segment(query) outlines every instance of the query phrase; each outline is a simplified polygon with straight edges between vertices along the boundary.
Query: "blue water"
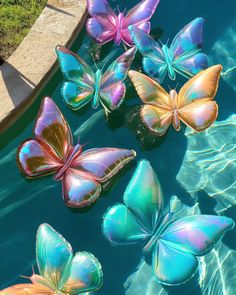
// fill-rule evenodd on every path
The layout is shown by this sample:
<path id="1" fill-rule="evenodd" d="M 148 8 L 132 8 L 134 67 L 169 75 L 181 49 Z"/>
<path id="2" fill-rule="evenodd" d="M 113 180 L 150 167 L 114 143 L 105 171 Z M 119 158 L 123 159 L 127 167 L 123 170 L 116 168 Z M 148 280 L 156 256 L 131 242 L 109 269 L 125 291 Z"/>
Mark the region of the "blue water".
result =
<path id="1" fill-rule="evenodd" d="M 105 240 L 101 232 L 102 216 L 108 207 L 121 200 L 124 191 L 139 159 L 145 158 L 149 160 L 159 177 L 166 199 L 166 204 L 173 194 L 178 196 L 185 204 L 191 206 L 194 202 L 187 190 L 176 178 L 182 164 L 187 148 L 187 138 L 184 134 L 184 129 L 178 133 L 171 128 L 166 136 L 161 139 L 157 139 L 147 132 L 138 119 L 136 107 L 140 102 L 132 87 L 128 87 L 127 100 L 121 111 L 113 115 L 109 120 L 105 120 L 101 112 L 97 113 L 89 106 L 76 113 L 68 109 L 61 99 L 60 90 L 62 82 L 62 76 L 59 70 L 48 83 L 31 108 L 10 128 L 0 136 L 0 185 L 1 189 L 0 196 L 0 265 L 1 269 L 0 282 L 0 288 L 24 281 L 19 275 L 31 275 L 31 266 L 35 264 L 35 236 L 38 226 L 45 222 L 49 223 L 69 241 L 75 251 L 85 250 L 93 253 L 99 260 L 103 266 L 104 278 L 104 284 L 102 289 L 96 293 L 105 295 L 142 294 L 152 295 L 157 294 L 163 294 L 158 285 L 148 289 L 144 286 L 151 275 L 148 271 L 143 273 L 142 280 L 136 280 L 136 292 L 128 289 L 125 292 L 124 284 L 129 276 L 134 273 L 141 260 L 141 246 L 113 247 Z M 77 131 L 84 122 L 88 120 L 81 135 L 81 141 L 87 143 L 86 148 L 97 147 L 117 147 L 134 149 L 137 153 L 137 159 L 116 177 L 116 181 L 98 200 L 91 208 L 79 212 L 65 207 L 61 195 L 61 184 L 50 177 L 29 181 L 22 177 L 16 165 L 15 156 L 17 148 L 22 141 L 31 136 L 36 115 L 38 111 L 41 99 L 45 95 L 51 95 L 68 121 L 73 132 Z M 156 12 L 152 20 L 152 27 L 156 36 L 161 36 L 161 41 L 166 42 L 168 38 L 172 39 L 181 28 L 196 17 L 201 16 L 206 19 L 204 52 L 208 53 L 213 61 L 222 58 L 222 63 L 227 65 L 231 53 L 236 52 L 236 30 L 231 29 L 235 19 L 236 4 L 234 0 L 216 1 L 161 0 Z M 222 79 L 216 99 L 220 110 L 218 120 L 223 121 L 236 112 L 236 95 L 233 87 L 233 83 Z M 234 251 L 236 247 L 236 240 L 235 231 L 231 231 L 223 240 L 225 246 L 219 245 L 230 259 L 225 262 L 223 271 L 233 279 L 235 275 L 234 266 L 236 262 Z M 200 186 L 198 195 L 201 212 L 215 214 L 216 199 L 209 197 L 206 191 L 202 191 Z M 89 40 L 82 31 L 72 48 L 88 61 L 92 62 L 87 50 L 90 45 Z M 217 280 L 219 285 L 212 284 L 204 294 L 219 295 L 236 295 L 235 287 L 230 287 L 226 294 L 220 283 L 224 280 Z M 168 289 L 169 294 L 201 294 L 200 288 L 194 285 Z M 217 42 L 222 42 L 222 37 L 228 29 L 230 32 L 231 40 L 223 40 L 227 46 L 227 50 L 220 53 L 213 49 Z M 214 261 L 209 259 L 207 278 L 209 283 L 215 268 Z M 236 209 L 232 206 L 222 214 L 235 218 Z M 131 7 L 137 2 L 132 0 L 127 4 L 120 0 L 120 11 L 127 5 Z M 108 45 L 102 55 L 110 57 L 111 49 Z M 164 85 L 168 90 L 168 86 L 175 87 L 176 83 L 171 83 L 167 80 Z M 215 174 L 221 174 L 224 179 L 224 170 L 216 168 Z M 180 84 L 185 81 L 181 78 L 177 80 Z M 232 284 L 232 280 L 228 279 L 227 284 Z M 116 51 L 116 57 L 122 51 Z M 220 255 L 216 260 L 223 259 Z M 189 181 L 186 176 L 185 182 Z"/>

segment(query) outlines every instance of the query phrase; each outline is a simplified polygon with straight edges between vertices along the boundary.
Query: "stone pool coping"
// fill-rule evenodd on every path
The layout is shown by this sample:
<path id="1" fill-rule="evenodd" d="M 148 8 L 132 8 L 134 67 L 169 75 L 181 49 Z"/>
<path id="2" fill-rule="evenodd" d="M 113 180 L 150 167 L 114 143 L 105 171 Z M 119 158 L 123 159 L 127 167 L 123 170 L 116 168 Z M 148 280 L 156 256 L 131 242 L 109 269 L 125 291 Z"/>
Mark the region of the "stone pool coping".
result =
<path id="1" fill-rule="evenodd" d="M 35 98 L 44 85 L 57 69 L 56 56 L 54 50 L 57 45 L 70 46 L 73 42 L 81 29 L 87 16 L 86 7 L 86 0 L 49 0 L 42 12 L 23 41 L 11 56 L 0 67 L 0 132 L 2 132 L 15 122 L 33 102 Z"/>

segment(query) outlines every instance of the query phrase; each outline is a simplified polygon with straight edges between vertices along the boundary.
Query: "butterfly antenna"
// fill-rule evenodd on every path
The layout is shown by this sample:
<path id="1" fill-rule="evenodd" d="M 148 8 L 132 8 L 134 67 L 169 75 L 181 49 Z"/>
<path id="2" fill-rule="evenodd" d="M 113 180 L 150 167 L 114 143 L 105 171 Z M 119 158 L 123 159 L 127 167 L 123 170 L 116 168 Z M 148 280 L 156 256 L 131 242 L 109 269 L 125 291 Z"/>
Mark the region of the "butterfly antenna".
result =
<path id="1" fill-rule="evenodd" d="M 119 8 L 118 1 L 116 0 L 116 3 L 117 7 L 116 8 L 119 14 L 120 14 L 120 9 Z"/>
<path id="2" fill-rule="evenodd" d="M 95 66 L 97 70 L 99 69 L 96 62 L 93 54 L 91 52 L 92 59 Z"/>
<path id="3" fill-rule="evenodd" d="M 166 43 L 167 47 L 170 39 L 168 38 Z"/>
<path id="4" fill-rule="evenodd" d="M 180 84 L 181 83 L 177 82 L 175 88 L 174 87 L 175 92 L 176 90 L 180 85 Z"/>
<path id="5" fill-rule="evenodd" d="M 169 89 L 170 92 L 172 89 L 168 83 L 167 86 Z"/>
<path id="6" fill-rule="evenodd" d="M 162 41 L 161 40 L 158 40 L 160 43 L 162 47 L 164 45 Z"/>

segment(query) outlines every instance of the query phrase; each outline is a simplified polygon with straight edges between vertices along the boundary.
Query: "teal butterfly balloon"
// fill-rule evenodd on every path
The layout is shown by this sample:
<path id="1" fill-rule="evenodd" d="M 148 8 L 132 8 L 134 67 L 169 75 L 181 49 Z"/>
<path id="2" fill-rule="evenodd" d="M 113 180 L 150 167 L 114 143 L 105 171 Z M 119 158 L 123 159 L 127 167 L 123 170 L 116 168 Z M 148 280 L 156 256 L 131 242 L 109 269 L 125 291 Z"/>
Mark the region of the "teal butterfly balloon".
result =
<path id="1" fill-rule="evenodd" d="M 74 110 L 78 110 L 90 102 L 92 102 L 92 106 L 95 110 L 99 105 L 101 103 L 107 113 L 115 110 L 120 107 L 125 98 L 126 88 L 124 81 L 126 79 L 128 72 L 136 53 L 136 48 L 134 47 L 125 52 L 114 61 L 110 65 L 104 73 L 101 69 L 97 69 L 97 71 L 93 72 L 92 68 L 88 65 L 80 57 L 64 47 L 60 46 L 56 46 L 56 52 L 61 70 L 66 81 L 63 83 L 61 91 L 63 97 L 68 106 Z"/>
<path id="2" fill-rule="evenodd" d="M 149 162 L 145 160 L 141 160 L 124 194 L 124 204 L 119 203 L 108 209 L 104 216 L 103 223 L 103 232 L 106 238 L 114 245 L 126 245 L 146 241 L 144 248 L 144 254 L 152 251 L 153 259 L 153 267 L 156 279 L 161 283 L 167 285 L 178 285 L 183 283 L 190 279 L 198 271 L 198 257 L 208 253 L 214 246 L 216 242 L 222 238 L 225 233 L 234 227 L 234 223 L 232 219 L 226 217 L 210 215 L 195 215 L 182 217 L 178 215 L 178 206 L 170 206 L 169 212 L 165 213 L 163 202 L 163 195 L 159 181 Z"/>
<path id="3" fill-rule="evenodd" d="M 29 295 L 33 294 L 42 295 L 74 295 L 81 294 L 85 295 L 85 292 L 94 291 L 101 287 L 103 280 L 102 268 L 99 262 L 91 253 L 85 252 L 77 252 L 74 256 L 73 254 L 71 246 L 65 239 L 48 224 L 42 224 L 38 230 L 36 240 L 36 259 L 40 275 L 33 274 L 30 278 L 32 284 L 18 284 L 4 290 L 0 291 L 0 294 L 9 295 Z"/>

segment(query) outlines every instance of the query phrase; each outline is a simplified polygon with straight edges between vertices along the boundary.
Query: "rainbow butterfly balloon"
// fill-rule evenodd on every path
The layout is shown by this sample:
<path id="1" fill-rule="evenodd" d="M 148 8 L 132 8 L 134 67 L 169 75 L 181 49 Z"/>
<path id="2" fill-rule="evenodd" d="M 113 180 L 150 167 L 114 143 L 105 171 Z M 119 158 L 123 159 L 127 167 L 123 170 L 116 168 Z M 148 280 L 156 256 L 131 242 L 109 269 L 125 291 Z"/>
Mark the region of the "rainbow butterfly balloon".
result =
<path id="1" fill-rule="evenodd" d="M 218 113 L 218 108 L 217 104 L 213 99 L 217 92 L 220 75 L 222 68 L 221 64 L 209 68 L 201 72 L 185 83 L 178 93 L 175 90 L 171 90 L 169 94 L 156 82 L 149 77 L 139 72 L 133 71 L 129 71 L 129 76 L 133 83 L 139 96 L 144 104 L 141 108 L 141 118 L 145 125 L 153 132 L 160 136 L 166 132 L 171 123 L 178 132 L 181 128 L 181 121 L 197 132 L 203 131 L 213 124 L 217 117 Z"/>
<path id="2" fill-rule="evenodd" d="M 29 139 L 22 143 L 17 152 L 17 160 L 21 171 L 28 177 L 34 178 L 54 173 L 54 180 L 62 180 L 63 199 L 66 205 L 70 207 L 81 207 L 88 206 L 99 197 L 101 190 L 101 184 L 109 179 L 117 173 L 120 169 L 134 158 L 136 154 L 133 150 L 120 149 L 116 148 L 98 148 L 90 149 L 84 152 L 82 151 L 83 147 L 79 142 L 76 146 L 73 146 L 72 134 L 70 129 L 62 114 L 51 98 L 45 97 L 42 102 L 34 130 L 35 138 Z"/>
<path id="3" fill-rule="evenodd" d="M 150 32 L 150 26 L 151 26 L 149 21 L 154 13 L 158 4 L 160 0 L 145 0 L 141 1 L 124 15 L 124 13 L 121 13 L 117 16 L 110 6 L 106 0 L 87 0 L 87 7 L 88 11 L 91 16 L 87 22 L 87 30 L 88 34 L 96 40 L 99 44 L 104 44 L 110 41 L 114 40 L 115 44 L 118 45 L 123 42 L 129 46 L 133 46 L 133 41 L 128 29 L 129 26 L 132 25 L 148 33 Z"/>
<path id="4" fill-rule="evenodd" d="M 102 286 L 103 278 L 102 268 L 96 257 L 90 253 L 86 252 L 78 252 L 74 255 L 70 244 L 57 232 L 48 224 L 41 224 L 38 229 L 36 239 L 36 261 L 40 275 L 34 274 L 30 277 L 32 283 L 18 284 L 1 291 L 0 294 L 5 295 L 29 295 L 33 294 L 38 295 L 75 295 L 90 291 L 96 291 Z"/>
<path id="5" fill-rule="evenodd" d="M 154 171 L 147 160 L 141 160 L 128 186 L 125 191 L 123 199 L 124 204 L 119 203 L 108 209 L 104 216 L 103 225 L 103 233 L 110 243 L 117 246 L 122 245 L 127 245 L 145 241 L 144 254 L 151 252 L 153 257 L 153 267 L 156 279 L 161 283 L 167 285 L 178 285 L 183 283 L 190 279 L 198 271 L 198 257 L 206 254 L 213 248 L 215 243 L 221 239 L 225 233 L 234 227 L 234 223 L 232 219 L 226 217 L 210 215 L 194 215 L 182 217 L 178 216 L 178 206 L 171 206 L 168 213 L 164 213 L 163 202 L 163 196 L 159 181 Z"/>
<path id="6" fill-rule="evenodd" d="M 136 53 L 136 48 L 133 47 L 124 53 L 113 62 L 104 73 L 98 68 L 95 74 L 92 69 L 78 56 L 64 47 L 60 46 L 57 46 L 56 51 L 62 72 L 66 81 L 63 85 L 61 91 L 63 97 L 68 106 L 74 110 L 78 110 L 91 101 L 92 101 L 92 107 L 96 109 L 99 105 L 100 102 L 107 113 L 117 109 L 121 105 L 125 98 L 126 88 L 124 82 L 127 76 L 128 71 Z"/>
<path id="7" fill-rule="evenodd" d="M 196 18 L 182 29 L 175 37 L 169 48 L 167 44 L 161 46 L 146 33 L 134 26 L 130 26 L 129 30 L 136 46 L 143 56 L 143 68 L 146 73 L 156 79 L 161 83 L 162 83 L 168 72 L 170 80 L 176 80 L 176 72 L 185 77 L 189 78 L 195 75 L 202 70 L 206 69 L 208 66 L 208 58 L 206 54 L 200 52 L 202 48 L 203 40 L 202 34 L 204 22 L 204 18 Z"/>

